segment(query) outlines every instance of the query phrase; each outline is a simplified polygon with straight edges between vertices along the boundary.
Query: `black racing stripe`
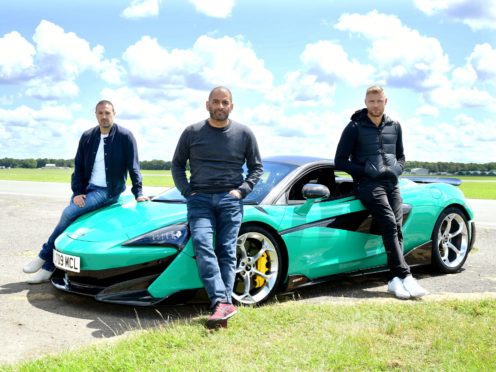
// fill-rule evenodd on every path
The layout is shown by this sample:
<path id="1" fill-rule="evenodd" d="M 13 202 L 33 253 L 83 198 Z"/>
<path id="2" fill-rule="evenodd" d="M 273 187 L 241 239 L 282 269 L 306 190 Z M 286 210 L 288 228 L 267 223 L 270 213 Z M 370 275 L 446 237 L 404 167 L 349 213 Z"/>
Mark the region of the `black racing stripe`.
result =
<path id="1" fill-rule="evenodd" d="M 257 206 L 253 207 L 259 211 L 264 214 L 268 214 L 268 213 L 263 207 L 259 206 Z"/>
<path id="2" fill-rule="evenodd" d="M 366 210 L 345 214 L 331 218 L 328 218 L 301 225 L 280 231 L 280 235 L 291 233 L 313 227 L 324 227 L 342 230 L 366 233 L 376 235 L 381 235 L 379 226 L 373 220 L 371 214 Z M 406 220 L 411 212 L 412 207 L 409 205 L 403 204 L 403 224 Z"/>
<path id="3" fill-rule="evenodd" d="M 282 235 L 313 227 L 329 227 L 329 225 L 336 219 L 334 218 L 328 218 L 330 219 L 326 219 L 315 221 L 314 222 L 301 225 L 284 230 L 280 231 L 280 235 Z"/>

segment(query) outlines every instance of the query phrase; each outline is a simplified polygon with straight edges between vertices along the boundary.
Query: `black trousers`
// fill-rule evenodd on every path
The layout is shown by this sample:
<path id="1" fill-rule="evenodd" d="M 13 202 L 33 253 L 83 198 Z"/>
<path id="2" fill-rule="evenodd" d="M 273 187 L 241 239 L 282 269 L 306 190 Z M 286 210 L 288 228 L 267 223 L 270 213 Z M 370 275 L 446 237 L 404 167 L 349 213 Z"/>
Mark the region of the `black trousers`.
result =
<path id="1" fill-rule="evenodd" d="M 402 199 L 397 182 L 393 181 L 384 181 L 364 180 L 355 185 L 355 191 L 357 196 L 362 203 L 370 212 L 373 218 L 375 224 L 380 230 L 383 242 L 387 255 L 388 263 L 391 273 L 391 278 L 398 276 L 401 280 L 410 274 L 410 269 L 404 258 L 403 249 L 402 220 L 403 220 Z"/>

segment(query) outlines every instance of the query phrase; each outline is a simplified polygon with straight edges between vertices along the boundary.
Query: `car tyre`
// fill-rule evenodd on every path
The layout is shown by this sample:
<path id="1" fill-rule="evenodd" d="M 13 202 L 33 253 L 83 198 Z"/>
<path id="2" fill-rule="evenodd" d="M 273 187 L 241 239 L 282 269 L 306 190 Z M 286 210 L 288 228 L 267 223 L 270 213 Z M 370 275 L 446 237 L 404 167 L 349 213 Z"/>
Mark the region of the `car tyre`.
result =
<path id="1" fill-rule="evenodd" d="M 459 271 L 464 264 L 467 258 L 469 249 L 469 228 L 467 220 L 464 214 L 459 208 L 453 207 L 449 207 L 442 212 L 435 225 L 432 235 L 433 248 L 432 253 L 432 263 L 436 269 L 443 273 L 454 273 Z"/>
<path id="2" fill-rule="evenodd" d="M 237 241 L 237 263 L 235 280 L 233 292 L 233 298 L 236 303 L 246 305 L 258 305 L 267 301 L 273 297 L 280 283 L 282 272 L 282 258 L 279 246 L 276 240 L 270 232 L 266 229 L 259 226 L 241 226 Z"/>

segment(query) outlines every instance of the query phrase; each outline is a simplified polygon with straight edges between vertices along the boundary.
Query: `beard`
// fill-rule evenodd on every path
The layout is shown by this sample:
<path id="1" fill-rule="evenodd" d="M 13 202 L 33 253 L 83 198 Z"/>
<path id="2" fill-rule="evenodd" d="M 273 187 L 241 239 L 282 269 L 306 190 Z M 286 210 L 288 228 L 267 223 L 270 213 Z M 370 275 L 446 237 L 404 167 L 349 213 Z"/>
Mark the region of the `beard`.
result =
<path id="1" fill-rule="evenodd" d="M 221 109 L 218 109 L 214 110 L 209 110 L 211 120 L 212 119 L 218 121 L 223 121 L 227 120 L 229 116 L 229 112 Z"/>
<path id="2" fill-rule="evenodd" d="M 378 109 L 374 110 L 368 109 L 367 112 L 369 116 L 378 118 L 382 116 L 384 112 L 384 110 Z"/>
<path id="3" fill-rule="evenodd" d="M 112 124 L 113 123 L 109 120 L 108 120 L 104 119 L 106 120 L 101 120 L 99 123 L 100 127 L 105 128 L 109 128 Z"/>

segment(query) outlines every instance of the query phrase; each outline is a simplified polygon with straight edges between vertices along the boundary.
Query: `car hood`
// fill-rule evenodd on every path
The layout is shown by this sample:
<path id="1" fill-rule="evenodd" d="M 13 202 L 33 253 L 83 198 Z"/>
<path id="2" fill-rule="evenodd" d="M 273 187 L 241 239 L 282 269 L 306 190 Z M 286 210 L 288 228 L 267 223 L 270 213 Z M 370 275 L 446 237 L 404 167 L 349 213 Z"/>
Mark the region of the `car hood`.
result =
<path id="1" fill-rule="evenodd" d="M 98 210 L 82 216 L 79 219 L 66 229 L 65 234 L 70 238 L 75 240 L 91 242 L 118 241 L 125 241 L 156 229 L 166 226 L 186 221 L 186 205 L 182 203 L 144 202 L 137 203 L 133 197 L 126 197 L 120 199 L 118 203 Z"/>

